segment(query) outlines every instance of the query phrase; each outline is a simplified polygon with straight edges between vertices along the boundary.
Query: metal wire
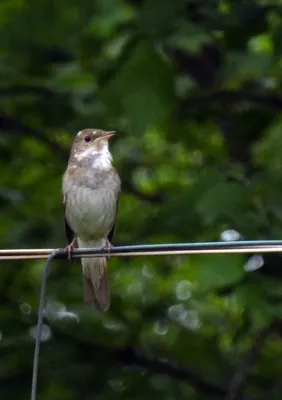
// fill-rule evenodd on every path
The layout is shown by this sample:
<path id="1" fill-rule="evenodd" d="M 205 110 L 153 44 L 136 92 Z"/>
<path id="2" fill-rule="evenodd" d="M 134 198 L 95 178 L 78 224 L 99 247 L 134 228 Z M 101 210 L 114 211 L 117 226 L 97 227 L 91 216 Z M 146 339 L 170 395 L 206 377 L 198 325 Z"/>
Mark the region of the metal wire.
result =
<path id="1" fill-rule="evenodd" d="M 198 254 L 210 254 L 233 253 L 269 253 L 282 252 L 282 240 L 265 240 L 263 241 L 240 241 L 218 242 L 186 243 L 166 244 L 144 245 L 118 246 L 112 248 L 110 252 L 112 256 L 124 257 L 139 256 L 181 255 Z M 52 249 L 17 249 L 15 250 L 0 250 L 0 260 L 35 259 L 45 259 L 56 250 Z M 72 258 L 89 257 L 97 257 L 109 254 L 108 250 L 97 248 L 86 249 L 74 249 L 72 253 Z M 64 249 L 58 249 L 55 258 L 68 258 L 68 252 Z"/>

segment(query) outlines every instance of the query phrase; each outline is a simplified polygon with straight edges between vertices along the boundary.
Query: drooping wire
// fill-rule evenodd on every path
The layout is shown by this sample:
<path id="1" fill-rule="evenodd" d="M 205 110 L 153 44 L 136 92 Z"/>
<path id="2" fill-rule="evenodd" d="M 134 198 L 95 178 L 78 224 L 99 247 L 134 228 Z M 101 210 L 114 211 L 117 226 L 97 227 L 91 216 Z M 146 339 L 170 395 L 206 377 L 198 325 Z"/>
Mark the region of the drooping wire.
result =
<path id="1" fill-rule="evenodd" d="M 61 251 L 60 249 L 56 249 L 49 255 L 46 261 L 43 272 L 41 285 L 40 292 L 40 298 L 38 310 L 38 317 L 36 330 L 35 343 L 35 348 L 33 362 L 32 384 L 31 393 L 31 400 L 36 400 L 37 392 L 37 386 L 38 372 L 39 360 L 40 348 L 42 329 L 44 313 L 44 308 L 46 288 L 47 281 L 49 269 L 50 264 L 53 259 L 57 257 Z"/>

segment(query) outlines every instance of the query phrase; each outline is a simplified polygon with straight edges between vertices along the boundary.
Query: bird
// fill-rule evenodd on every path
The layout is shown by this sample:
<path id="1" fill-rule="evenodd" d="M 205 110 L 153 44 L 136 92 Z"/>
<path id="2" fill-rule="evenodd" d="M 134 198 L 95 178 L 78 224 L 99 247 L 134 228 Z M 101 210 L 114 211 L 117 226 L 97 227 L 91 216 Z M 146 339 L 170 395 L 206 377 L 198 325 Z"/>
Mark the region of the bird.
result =
<path id="1" fill-rule="evenodd" d="M 121 181 L 117 171 L 113 166 L 113 159 L 109 147 L 109 139 L 115 135 L 116 131 L 108 131 L 88 128 L 78 132 L 74 139 L 69 158 L 67 167 L 63 176 L 62 185 L 62 191 L 65 216 L 65 226 L 68 243 L 67 249 L 70 255 L 73 247 L 84 248 L 90 248 L 94 247 L 108 249 L 110 254 L 116 227 L 116 221 L 121 188 Z M 108 256 L 88 258 L 81 258 L 84 281 L 84 299 L 85 303 L 92 305 L 101 310 L 108 311 L 110 304 L 110 295 L 107 266 Z"/>

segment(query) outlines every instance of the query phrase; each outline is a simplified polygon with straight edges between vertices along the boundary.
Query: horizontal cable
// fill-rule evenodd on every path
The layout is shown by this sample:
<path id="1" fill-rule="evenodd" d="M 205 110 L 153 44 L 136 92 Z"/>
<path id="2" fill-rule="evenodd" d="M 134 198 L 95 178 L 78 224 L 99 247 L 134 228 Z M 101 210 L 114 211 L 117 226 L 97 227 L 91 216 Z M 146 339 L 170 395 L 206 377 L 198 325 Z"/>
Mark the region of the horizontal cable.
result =
<path id="1" fill-rule="evenodd" d="M 263 241 L 240 241 L 218 242 L 186 243 L 166 244 L 140 245 L 120 246 L 112 247 L 110 251 L 111 256 L 120 256 L 124 257 L 135 256 L 149 256 L 172 255 L 207 254 L 236 253 L 267 253 L 282 252 L 282 240 L 267 240 Z M 24 249 L 0 250 L 0 260 L 25 259 L 45 259 L 56 250 L 56 258 L 67 258 L 69 254 L 67 250 L 63 248 L 61 249 Z M 72 258 L 89 257 L 96 257 L 109 255 L 109 249 L 94 248 L 82 249 L 75 249 L 71 252 Z"/>

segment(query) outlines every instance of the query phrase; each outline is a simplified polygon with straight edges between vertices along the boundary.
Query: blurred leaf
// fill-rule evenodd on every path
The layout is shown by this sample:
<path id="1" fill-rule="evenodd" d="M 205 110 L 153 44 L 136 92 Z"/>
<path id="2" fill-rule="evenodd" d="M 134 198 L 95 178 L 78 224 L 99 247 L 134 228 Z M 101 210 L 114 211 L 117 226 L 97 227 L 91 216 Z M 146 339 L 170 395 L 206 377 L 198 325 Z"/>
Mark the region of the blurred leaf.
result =
<path id="1" fill-rule="evenodd" d="M 195 257 L 193 261 L 193 269 L 188 273 L 198 285 L 199 291 L 205 291 L 217 289 L 237 283 L 244 277 L 245 273 L 243 266 L 243 257 L 240 255 L 225 255 L 208 255 Z"/>
<path id="2" fill-rule="evenodd" d="M 147 129 L 162 125 L 167 122 L 173 111 L 174 105 L 174 100 L 172 78 L 171 71 L 167 63 L 162 59 L 160 55 L 152 46 L 145 42 L 140 42 L 134 49 L 128 60 L 124 64 L 122 68 L 103 90 L 103 97 L 110 112 L 116 115 L 122 112 L 126 115 L 134 132 L 141 132 Z"/>
<path id="3" fill-rule="evenodd" d="M 242 210 L 246 204 L 246 192 L 242 186 L 237 183 L 233 182 L 223 182 L 215 182 L 214 186 L 207 187 L 198 200 L 196 208 L 203 218 L 210 223 L 213 223 L 216 219 L 221 218 L 234 219 Z"/>
<path id="4" fill-rule="evenodd" d="M 264 296 L 262 291 L 254 285 L 250 284 L 242 285 L 236 289 L 236 297 L 239 304 L 246 309 L 248 315 L 252 322 L 253 329 L 259 329 L 271 323 L 273 318 L 273 310 L 270 304 L 266 300 Z"/>
<path id="5" fill-rule="evenodd" d="M 281 170 L 282 166 L 281 155 L 282 149 L 282 145 L 280 136 L 282 127 L 282 119 L 279 117 L 274 120 L 272 124 L 269 128 L 266 135 L 259 141 L 253 146 L 253 150 L 254 160 L 257 165 L 261 165 L 274 171 Z"/>

